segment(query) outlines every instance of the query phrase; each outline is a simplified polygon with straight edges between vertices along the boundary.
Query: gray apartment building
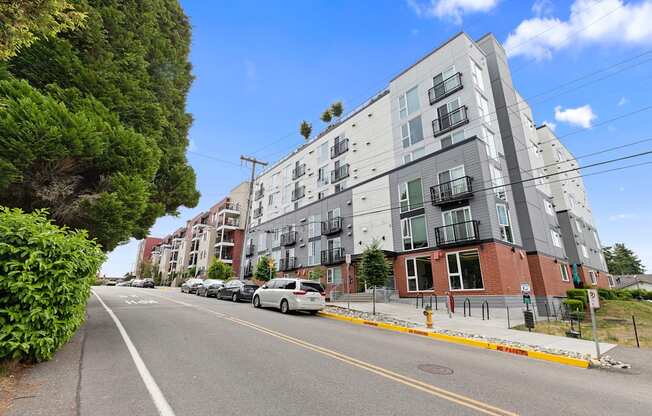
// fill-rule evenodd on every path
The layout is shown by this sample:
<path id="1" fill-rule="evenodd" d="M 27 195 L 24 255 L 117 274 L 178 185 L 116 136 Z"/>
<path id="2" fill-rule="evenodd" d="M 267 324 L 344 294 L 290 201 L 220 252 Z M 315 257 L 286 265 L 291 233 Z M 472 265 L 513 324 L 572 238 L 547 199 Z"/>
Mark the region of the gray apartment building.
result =
<path id="1" fill-rule="evenodd" d="M 246 236 L 243 276 L 250 277 L 261 257 L 272 258 L 280 275 L 308 276 L 317 269 L 329 291 L 357 291 L 356 262 L 366 247 L 376 242 L 392 260 L 394 275 L 388 286 L 393 286 L 401 297 L 450 293 L 462 297 L 472 296 L 502 299 L 519 296 L 525 285 L 541 300 L 565 294 L 565 290 L 579 284 L 607 286 L 605 271 L 597 256 L 600 247 L 591 213 L 582 211 L 583 241 L 592 256 L 582 259 L 569 249 L 565 217 L 554 186 L 559 178 L 550 175 L 540 131 L 536 126 L 530 108 L 514 88 L 504 50 L 491 33 L 476 41 L 461 32 L 396 76 L 384 90 L 266 170 L 255 179 L 249 230 Z M 566 150 L 564 163 L 573 158 Z M 591 245 L 585 240 L 594 235 Z M 586 193 L 580 180 L 585 203 Z"/>

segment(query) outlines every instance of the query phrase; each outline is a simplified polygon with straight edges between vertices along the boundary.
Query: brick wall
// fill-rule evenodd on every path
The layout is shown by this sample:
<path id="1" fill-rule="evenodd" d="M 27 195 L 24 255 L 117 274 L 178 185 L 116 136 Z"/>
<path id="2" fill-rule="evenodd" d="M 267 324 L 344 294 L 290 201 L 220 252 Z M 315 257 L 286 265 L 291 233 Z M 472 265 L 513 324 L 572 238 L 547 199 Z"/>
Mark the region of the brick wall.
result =
<path id="1" fill-rule="evenodd" d="M 538 253 L 536 254 L 529 254 L 527 257 L 531 276 L 533 283 L 533 293 L 538 296 L 565 296 L 568 289 L 573 289 L 574 287 L 572 280 L 572 268 L 563 262 L 565 268 L 567 267 L 569 279 L 568 282 L 563 281 L 561 275 L 560 264 L 555 258 Z"/>

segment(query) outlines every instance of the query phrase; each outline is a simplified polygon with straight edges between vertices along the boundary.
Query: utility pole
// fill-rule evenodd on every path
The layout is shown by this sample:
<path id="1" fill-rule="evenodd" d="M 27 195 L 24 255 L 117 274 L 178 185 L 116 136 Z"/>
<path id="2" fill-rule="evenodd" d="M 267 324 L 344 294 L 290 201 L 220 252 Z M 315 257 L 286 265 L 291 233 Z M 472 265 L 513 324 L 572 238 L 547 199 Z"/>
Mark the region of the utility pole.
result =
<path id="1" fill-rule="evenodd" d="M 252 167 L 251 171 L 250 186 L 247 204 L 247 207 L 245 221 L 245 229 L 243 243 L 242 248 L 240 268 L 240 275 L 244 278 L 245 251 L 246 251 L 247 242 L 250 225 L 250 217 L 251 209 L 253 206 L 253 200 L 254 182 L 256 169 L 256 165 L 267 166 L 268 162 L 264 162 L 252 157 L 241 155 L 240 160 L 245 163 L 250 162 Z"/>

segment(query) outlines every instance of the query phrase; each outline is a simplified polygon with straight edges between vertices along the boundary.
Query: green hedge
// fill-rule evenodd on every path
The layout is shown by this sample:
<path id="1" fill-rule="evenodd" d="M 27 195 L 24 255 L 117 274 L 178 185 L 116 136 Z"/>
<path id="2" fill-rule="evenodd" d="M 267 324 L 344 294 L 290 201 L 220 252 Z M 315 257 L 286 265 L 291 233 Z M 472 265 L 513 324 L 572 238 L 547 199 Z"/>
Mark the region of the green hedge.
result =
<path id="1" fill-rule="evenodd" d="M 567 290 L 567 297 L 570 299 L 578 300 L 582 302 L 585 307 L 588 303 L 588 290 L 586 289 L 571 289 Z"/>
<path id="2" fill-rule="evenodd" d="M 54 225 L 48 219 L 46 210 L 27 214 L 19 210 L 0 207 L 0 358 L 23 359 L 38 361 L 50 359 L 59 347 L 69 340 L 84 321 L 86 303 L 90 293 L 90 287 L 105 256 L 97 243 L 88 239 L 85 231 L 74 231 Z"/>

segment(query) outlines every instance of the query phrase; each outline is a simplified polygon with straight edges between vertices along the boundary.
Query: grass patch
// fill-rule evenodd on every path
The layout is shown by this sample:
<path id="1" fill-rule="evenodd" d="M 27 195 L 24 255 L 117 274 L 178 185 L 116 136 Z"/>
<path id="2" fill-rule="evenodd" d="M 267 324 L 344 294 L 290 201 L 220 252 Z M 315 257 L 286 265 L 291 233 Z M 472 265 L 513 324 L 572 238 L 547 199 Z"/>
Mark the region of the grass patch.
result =
<path id="1" fill-rule="evenodd" d="M 641 348 L 652 348 L 652 302 L 640 301 L 612 300 L 601 300 L 601 308 L 596 311 L 597 334 L 600 341 L 627 346 L 637 346 L 632 321 L 632 314 L 636 317 L 638 335 Z M 539 318 L 533 331 L 553 335 L 564 336 L 570 326 L 568 321 L 548 321 L 544 318 Z M 590 313 L 587 309 L 585 319 L 581 324 L 582 339 L 592 340 L 593 336 L 590 318 Z M 523 324 L 513 329 L 528 331 Z M 577 323 L 573 324 L 577 331 Z"/>

